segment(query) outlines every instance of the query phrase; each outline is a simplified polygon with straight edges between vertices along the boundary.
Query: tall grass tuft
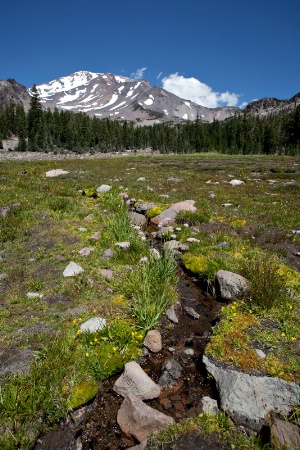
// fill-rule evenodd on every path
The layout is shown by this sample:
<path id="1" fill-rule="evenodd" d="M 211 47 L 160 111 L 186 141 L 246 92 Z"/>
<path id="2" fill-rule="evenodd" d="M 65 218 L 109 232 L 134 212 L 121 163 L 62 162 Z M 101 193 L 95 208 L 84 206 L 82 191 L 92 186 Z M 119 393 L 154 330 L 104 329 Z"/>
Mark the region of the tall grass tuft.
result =
<path id="1" fill-rule="evenodd" d="M 243 276 L 248 279 L 250 283 L 249 295 L 253 304 L 264 310 L 268 310 L 286 301 L 287 297 L 287 290 L 285 280 L 279 273 L 280 265 L 275 261 L 274 261 L 266 256 L 251 260 L 247 260 L 247 263 L 243 265 L 242 272 Z"/>
<path id="2" fill-rule="evenodd" d="M 176 267 L 176 261 L 172 258 L 166 256 L 160 259 L 149 258 L 138 266 L 131 274 L 128 280 L 124 283 L 123 288 L 125 295 L 130 298 L 131 304 L 131 312 L 138 321 L 138 325 L 140 329 L 148 330 L 154 327 L 158 323 L 161 316 L 165 310 L 176 298 L 176 290 L 175 290 L 177 278 L 175 273 Z"/>

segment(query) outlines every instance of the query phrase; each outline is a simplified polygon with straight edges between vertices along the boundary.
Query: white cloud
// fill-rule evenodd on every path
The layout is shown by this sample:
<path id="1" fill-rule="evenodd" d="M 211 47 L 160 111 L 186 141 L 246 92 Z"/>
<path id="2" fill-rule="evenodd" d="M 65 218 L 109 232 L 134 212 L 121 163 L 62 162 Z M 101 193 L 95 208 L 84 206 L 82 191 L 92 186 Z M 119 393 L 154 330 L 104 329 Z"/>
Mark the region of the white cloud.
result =
<path id="1" fill-rule="evenodd" d="M 155 78 L 160 79 L 160 77 L 161 77 L 163 72 L 160 72 L 157 76 L 157 77 Z"/>
<path id="2" fill-rule="evenodd" d="M 162 79 L 162 85 L 164 89 L 184 99 L 192 101 L 197 104 L 212 108 L 223 106 L 236 106 L 238 102 L 239 96 L 238 94 L 227 92 L 221 93 L 213 91 L 212 88 L 194 77 L 186 78 L 176 73 L 174 73 Z"/>
<path id="3" fill-rule="evenodd" d="M 144 73 L 147 68 L 148 67 L 144 67 L 144 68 L 137 69 L 137 71 L 133 73 L 132 72 L 130 77 L 135 80 L 139 80 L 139 79 L 143 78 Z"/>
<path id="4" fill-rule="evenodd" d="M 240 109 L 244 109 L 248 104 L 248 102 L 242 102 L 239 106 Z"/>

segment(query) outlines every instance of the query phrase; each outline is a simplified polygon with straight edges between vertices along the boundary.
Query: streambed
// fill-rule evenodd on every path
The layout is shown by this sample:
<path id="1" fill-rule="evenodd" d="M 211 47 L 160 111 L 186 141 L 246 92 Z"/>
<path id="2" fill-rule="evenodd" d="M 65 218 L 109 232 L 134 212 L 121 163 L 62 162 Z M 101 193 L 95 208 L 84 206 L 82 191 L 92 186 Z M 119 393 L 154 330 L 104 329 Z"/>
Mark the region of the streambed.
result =
<path id="1" fill-rule="evenodd" d="M 157 354 L 150 353 L 140 358 L 138 362 L 150 377 L 157 382 L 161 374 L 161 367 L 164 361 L 173 358 L 180 363 L 183 369 L 179 380 L 168 390 L 163 390 L 159 398 L 147 402 L 148 405 L 174 418 L 176 422 L 188 417 L 196 416 L 199 412 L 199 401 L 204 396 L 218 398 L 213 379 L 206 377 L 205 369 L 202 363 L 202 355 L 211 333 L 211 328 L 215 322 L 222 304 L 218 302 L 202 288 L 198 280 L 188 275 L 179 266 L 178 271 L 178 286 L 179 302 L 176 308 L 176 314 L 178 318 L 178 324 L 173 324 L 164 316 L 157 328 L 162 333 L 163 347 L 161 352 Z M 104 449 L 117 450 L 128 448 L 137 444 L 132 438 L 123 435 L 116 421 L 118 409 L 124 399 L 113 391 L 113 386 L 120 373 L 103 382 L 93 403 L 75 412 L 74 421 L 69 421 L 57 429 L 40 438 L 34 450 L 100 450 Z M 199 316 L 198 320 L 193 318 L 186 312 L 185 307 L 191 307 Z"/>

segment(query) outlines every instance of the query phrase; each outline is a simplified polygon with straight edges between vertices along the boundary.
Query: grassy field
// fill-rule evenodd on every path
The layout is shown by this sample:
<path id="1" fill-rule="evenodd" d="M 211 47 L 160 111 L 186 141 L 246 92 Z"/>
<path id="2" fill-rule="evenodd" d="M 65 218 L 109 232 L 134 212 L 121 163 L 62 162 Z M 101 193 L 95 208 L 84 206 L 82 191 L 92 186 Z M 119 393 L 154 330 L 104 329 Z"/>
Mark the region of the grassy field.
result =
<path id="1" fill-rule="evenodd" d="M 184 264 L 198 276 L 204 278 L 213 290 L 214 274 L 219 269 L 230 270 L 245 276 L 251 281 L 251 290 L 243 299 L 223 309 L 221 326 L 217 327 L 207 351 L 215 358 L 247 371 L 258 371 L 299 383 L 300 323 L 299 309 L 300 227 L 300 158 L 226 156 L 206 154 L 200 155 L 133 156 L 91 159 L 74 159 L 57 161 L 4 161 L 0 163 L 0 391 L 0 445 L 2 449 L 29 448 L 39 434 L 57 423 L 61 417 L 84 401 L 83 394 L 92 397 L 101 381 L 122 368 L 125 362 L 135 359 L 139 354 L 145 332 L 156 324 L 165 308 L 176 300 L 175 263 L 167 258 L 156 260 L 150 257 L 149 244 L 142 240 L 129 221 L 124 197 L 155 203 L 163 209 L 173 203 L 187 199 L 196 200 L 197 213 L 181 213 L 178 218 L 181 230 L 176 231 L 177 238 L 184 243 L 189 236 L 196 239 L 184 257 Z M 109 326 L 94 334 L 80 333 L 80 324 L 93 317 L 105 317 Z M 75 262 L 85 270 L 75 277 L 64 277 L 62 273 L 71 260 Z M 95 198 L 82 193 L 92 191 L 102 184 L 112 185 L 112 190 Z M 52 178 L 45 177 L 46 171 L 59 168 L 66 170 L 67 174 Z M 252 348 L 254 340 L 267 354 L 266 360 L 260 360 Z M 104 277 L 100 269 L 113 270 L 112 279 Z M 126 251 L 114 244 L 126 241 L 131 243 Z M 111 259 L 102 258 L 106 249 L 114 250 Z M 79 253 L 85 246 L 92 249 L 87 257 Z M 232 187 L 230 181 L 238 179 L 244 183 Z M 8 368 L 19 372 L 13 376 Z"/>

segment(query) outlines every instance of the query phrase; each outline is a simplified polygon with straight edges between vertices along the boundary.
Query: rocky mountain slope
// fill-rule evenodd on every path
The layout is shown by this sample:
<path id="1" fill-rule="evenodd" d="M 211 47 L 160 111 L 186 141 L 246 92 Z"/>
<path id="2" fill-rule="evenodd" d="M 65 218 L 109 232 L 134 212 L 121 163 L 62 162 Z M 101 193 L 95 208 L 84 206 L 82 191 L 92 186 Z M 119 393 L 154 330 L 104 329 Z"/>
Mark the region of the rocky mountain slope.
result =
<path id="1" fill-rule="evenodd" d="M 7 80 L 0 80 L 0 104 L 8 104 L 12 101 L 15 103 L 23 103 L 26 110 L 28 109 L 29 105 L 30 96 L 26 87 L 16 82 L 16 80 L 10 78 Z"/>
<path id="2" fill-rule="evenodd" d="M 151 86 L 147 80 L 143 79 L 137 81 L 132 79 L 107 73 L 96 73 L 85 71 L 80 71 L 37 86 L 38 91 L 44 107 L 52 110 L 56 107 L 60 109 L 76 112 L 84 112 L 92 117 L 104 118 L 109 117 L 115 120 L 127 120 L 137 122 L 141 125 L 150 125 L 154 123 L 170 122 L 174 123 L 188 120 L 195 121 L 198 117 L 204 122 L 221 121 L 235 115 L 243 113 L 239 108 L 233 107 L 207 108 L 179 97 L 159 87 Z M 280 100 L 273 98 L 266 98 L 249 103 L 244 110 L 247 113 L 253 113 L 261 116 L 277 112 L 283 109 L 291 109 L 300 103 L 300 93 L 288 100 Z M 17 103 L 22 102 L 27 110 L 29 106 L 30 96 L 30 90 L 12 79 L 0 82 L 0 105 L 13 101 Z"/>
<path id="3" fill-rule="evenodd" d="M 66 109 L 76 112 L 82 111 L 89 115 L 101 118 L 108 117 L 119 120 L 129 120 L 138 121 L 142 124 L 147 124 L 155 122 L 161 122 L 189 120 L 194 121 L 199 117 L 204 121 L 223 120 L 239 112 L 238 108 L 227 107 L 212 109 L 204 107 L 180 98 L 164 89 L 152 86 L 144 79 L 137 81 L 129 78 L 118 76 L 108 73 L 96 73 L 81 71 L 52 81 L 48 83 L 36 86 L 45 107 L 52 109 L 56 106 L 62 109 Z"/>

